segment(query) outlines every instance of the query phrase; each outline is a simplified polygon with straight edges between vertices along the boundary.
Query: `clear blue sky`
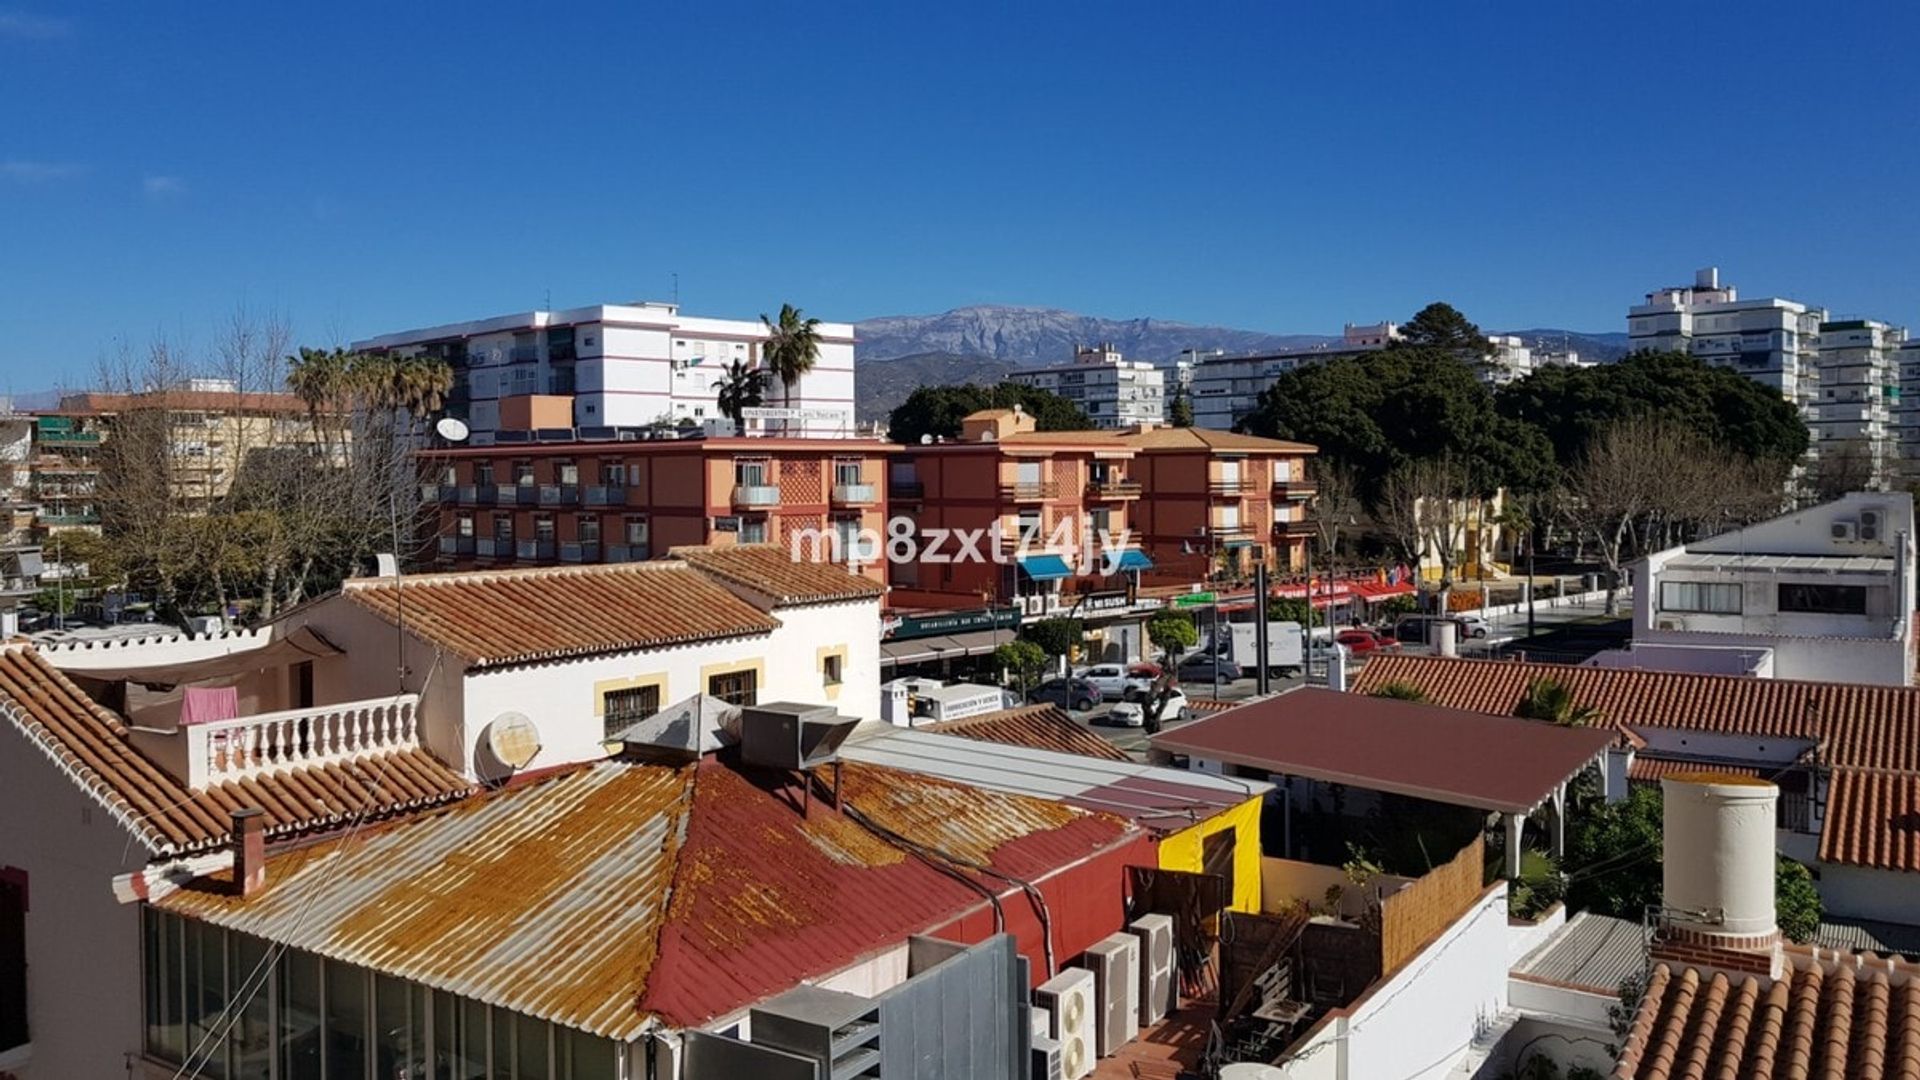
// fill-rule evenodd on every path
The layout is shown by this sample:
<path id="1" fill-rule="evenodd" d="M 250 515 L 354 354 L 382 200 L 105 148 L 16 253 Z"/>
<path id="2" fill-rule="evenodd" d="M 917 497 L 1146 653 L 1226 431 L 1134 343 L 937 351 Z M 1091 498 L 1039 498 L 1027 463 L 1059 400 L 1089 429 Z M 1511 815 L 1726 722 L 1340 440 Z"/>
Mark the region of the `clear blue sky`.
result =
<path id="1" fill-rule="evenodd" d="M 748 317 L 788 299 L 832 320 L 1004 301 L 1305 333 L 1409 313 L 1431 298 L 1447 298 L 1486 326 L 1622 330 L 1627 303 L 1712 261 L 1749 295 L 1780 294 L 1920 326 L 1920 14 L 1911 3 L 1788 5 L 1463 4 L 1053 5 L 578 3 L 551 17 L 534 5 L 0 2 L 0 382 L 18 390 L 81 381 L 112 342 L 170 335 L 203 342 L 236 304 L 284 312 L 306 344 L 537 307 L 668 296 L 675 271 L 689 312 Z"/>

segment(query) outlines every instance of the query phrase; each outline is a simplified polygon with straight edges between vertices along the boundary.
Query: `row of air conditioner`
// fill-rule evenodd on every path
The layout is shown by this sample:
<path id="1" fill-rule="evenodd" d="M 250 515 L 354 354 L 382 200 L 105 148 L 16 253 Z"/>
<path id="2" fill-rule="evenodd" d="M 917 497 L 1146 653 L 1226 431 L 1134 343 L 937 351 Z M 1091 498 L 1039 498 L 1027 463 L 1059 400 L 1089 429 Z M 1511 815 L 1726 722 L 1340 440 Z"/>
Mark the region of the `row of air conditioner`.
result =
<path id="1" fill-rule="evenodd" d="M 1110 1056 L 1139 1035 L 1141 1027 L 1163 1020 L 1177 1004 L 1177 978 L 1172 917 L 1163 914 L 1148 914 L 1134 921 L 1126 931 L 1110 935 L 1086 950 L 1082 967 L 1067 968 L 1034 990 L 1033 1080 L 1078 1080 L 1093 1073 L 1095 1058 Z"/>
<path id="2" fill-rule="evenodd" d="M 1832 540 L 1841 541 L 1879 542 L 1883 539 L 1885 526 L 1883 510 L 1878 509 L 1862 509 L 1857 518 L 1836 518 L 1830 524 L 1830 535 Z"/>

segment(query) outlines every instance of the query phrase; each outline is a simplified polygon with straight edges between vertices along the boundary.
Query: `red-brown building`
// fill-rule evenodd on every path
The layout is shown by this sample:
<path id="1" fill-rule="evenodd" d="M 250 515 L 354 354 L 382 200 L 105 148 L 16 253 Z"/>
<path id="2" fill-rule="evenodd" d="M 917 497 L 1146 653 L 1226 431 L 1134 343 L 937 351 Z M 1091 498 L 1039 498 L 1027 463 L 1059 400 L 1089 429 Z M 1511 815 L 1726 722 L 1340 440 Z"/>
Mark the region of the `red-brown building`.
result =
<path id="1" fill-rule="evenodd" d="M 879 441 L 757 437 L 510 444 L 436 451 L 440 474 L 424 493 L 437 508 L 439 561 L 455 567 L 639 561 L 663 555 L 676 546 L 764 542 L 791 545 L 798 536 L 808 557 L 816 557 L 810 537 L 838 534 L 842 562 L 855 557 L 853 541 L 863 529 L 883 535 L 887 513 L 886 460 L 894 445 Z M 865 574 L 884 583 L 887 571 L 878 551 L 859 553 Z"/>
<path id="2" fill-rule="evenodd" d="M 1282 574 L 1302 570 L 1313 526 L 1305 514 L 1305 502 L 1316 493 L 1307 473 L 1307 462 L 1318 450 L 1310 445 L 1208 429 L 1164 427 L 1115 434 L 1115 438 L 1136 451 L 1130 471 L 1144 492 L 1132 520 L 1153 566 L 1146 576 L 1151 583 L 1182 583 L 1205 579 L 1209 565 L 1236 577 L 1252 571 L 1251 552 L 1257 547 L 1265 553 L 1269 569 Z"/>

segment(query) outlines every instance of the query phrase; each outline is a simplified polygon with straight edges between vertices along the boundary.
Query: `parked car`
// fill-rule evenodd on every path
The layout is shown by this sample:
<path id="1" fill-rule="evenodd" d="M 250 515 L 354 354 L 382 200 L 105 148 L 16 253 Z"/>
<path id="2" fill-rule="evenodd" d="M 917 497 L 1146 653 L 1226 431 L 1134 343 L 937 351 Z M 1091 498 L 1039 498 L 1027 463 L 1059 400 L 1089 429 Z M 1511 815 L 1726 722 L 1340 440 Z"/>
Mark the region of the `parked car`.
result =
<path id="1" fill-rule="evenodd" d="M 1152 706 L 1151 698 L 1138 701 L 1129 701 L 1115 704 L 1106 715 L 1106 723 L 1117 726 L 1132 727 L 1145 727 L 1146 710 Z M 1191 718 L 1191 710 L 1185 694 L 1175 689 L 1169 695 L 1161 713 L 1162 723 L 1187 720 Z"/>
<path id="2" fill-rule="evenodd" d="M 1109 699 L 1130 700 L 1149 691 L 1154 676 L 1137 674 L 1128 665 L 1117 663 L 1105 663 L 1089 666 L 1076 674 L 1100 689 L 1102 696 Z"/>
<path id="3" fill-rule="evenodd" d="M 1433 615 L 1410 615 L 1399 618 L 1394 627 L 1393 636 L 1405 643 L 1434 644 L 1432 628 L 1437 623 L 1451 621 L 1457 628 L 1457 639 L 1484 638 L 1489 632 L 1487 621 L 1476 615 L 1437 616 Z"/>
<path id="4" fill-rule="evenodd" d="M 1461 614 L 1454 616 L 1454 620 L 1460 628 L 1460 636 L 1468 638 L 1487 638 L 1491 632 L 1491 626 L 1485 618 L 1478 614 Z"/>
<path id="5" fill-rule="evenodd" d="M 1242 670 L 1239 665 L 1227 659 L 1200 654 L 1183 661 L 1177 669 L 1177 677 L 1184 683 L 1212 683 L 1216 677 L 1221 681 L 1232 681 L 1242 678 Z"/>
<path id="6" fill-rule="evenodd" d="M 1345 647 L 1356 656 L 1363 656 L 1376 652 L 1398 650 L 1401 644 L 1394 637 L 1375 631 L 1362 628 L 1356 628 L 1339 631 L 1334 638 L 1336 643 Z"/>
<path id="7" fill-rule="evenodd" d="M 1047 680 L 1028 693 L 1029 703 L 1047 703 L 1074 710 L 1085 711 L 1102 702 L 1103 694 L 1098 687 L 1086 679 L 1077 677 L 1063 677 Z"/>

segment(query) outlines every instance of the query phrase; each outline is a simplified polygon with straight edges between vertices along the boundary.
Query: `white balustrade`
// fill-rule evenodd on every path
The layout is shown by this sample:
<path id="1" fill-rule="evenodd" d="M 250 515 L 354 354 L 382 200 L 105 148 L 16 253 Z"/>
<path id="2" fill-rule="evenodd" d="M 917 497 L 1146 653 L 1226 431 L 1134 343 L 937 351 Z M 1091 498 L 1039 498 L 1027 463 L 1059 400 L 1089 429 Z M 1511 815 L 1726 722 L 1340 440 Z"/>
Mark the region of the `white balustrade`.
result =
<path id="1" fill-rule="evenodd" d="M 187 726 L 183 730 L 187 743 L 188 784 L 195 787 L 287 769 L 348 760 L 383 751 L 419 746 L 416 716 L 417 695 L 362 700 L 304 709 L 286 710 Z"/>

